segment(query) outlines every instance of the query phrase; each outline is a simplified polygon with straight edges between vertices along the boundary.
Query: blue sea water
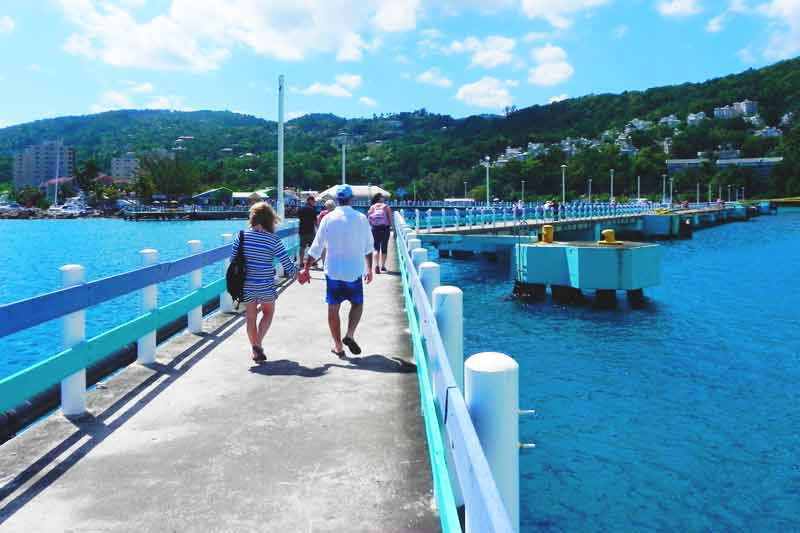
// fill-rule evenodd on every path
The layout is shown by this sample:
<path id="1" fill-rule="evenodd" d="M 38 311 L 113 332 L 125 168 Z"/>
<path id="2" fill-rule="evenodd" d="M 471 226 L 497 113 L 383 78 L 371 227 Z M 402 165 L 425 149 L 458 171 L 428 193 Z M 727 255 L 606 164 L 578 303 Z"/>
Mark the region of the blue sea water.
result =
<path id="1" fill-rule="evenodd" d="M 200 239 L 206 250 L 222 245 L 221 233 L 235 233 L 244 228 L 245 220 L 210 221 L 129 222 L 117 219 L 77 219 L 73 220 L 0 220 L 0 305 L 61 288 L 59 267 L 70 262 L 85 266 L 87 281 L 125 272 L 140 267 L 141 261 L 138 251 L 145 248 L 156 248 L 162 261 L 174 260 L 188 255 L 187 240 Z M 60 324 L 54 321 L 0 339 L 0 379 L 60 351 Z M 87 313 L 87 337 L 92 337 L 139 315 L 139 295 L 134 293 L 91 308 Z M 159 285 L 159 304 L 165 304 L 188 293 L 188 275 Z M 204 284 L 221 276 L 221 265 L 204 268 Z"/>
<path id="2" fill-rule="evenodd" d="M 647 292 L 650 302 L 645 310 L 631 311 L 622 296 L 618 310 L 558 306 L 551 300 L 526 305 L 508 298 L 512 288 L 507 265 L 484 260 L 442 260 L 442 282 L 460 286 L 465 294 L 465 354 L 499 350 L 514 357 L 520 365 L 520 406 L 537 410 L 537 416 L 521 420 L 521 440 L 536 442 L 536 449 L 521 451 L 521 514 L 523 531 L 800 531 L 800 229 L 800 210 L 781 210 L 781 214 L 696 231 L 692 239 L 663 243 L 663 283 Z"/>

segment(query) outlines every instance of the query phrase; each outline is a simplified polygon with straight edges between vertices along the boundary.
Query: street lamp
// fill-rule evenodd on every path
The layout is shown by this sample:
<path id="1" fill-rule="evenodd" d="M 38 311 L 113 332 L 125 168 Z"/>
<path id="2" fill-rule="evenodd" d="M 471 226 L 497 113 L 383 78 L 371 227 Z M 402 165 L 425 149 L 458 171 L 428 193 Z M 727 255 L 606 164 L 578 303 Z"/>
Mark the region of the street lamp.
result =
<path id="1" fill-rule="evenodd" d="M 463 198 L 467 199 L 467 186 L 468 182 L 464 181 L 466 182 L 463 182 L 464 186 L 464 194 Z"/>
<path id="2" fill-rule="evenodd" d="M 592 189 L 592 180 L 590 177 L 588 180 L 588 202 L 591 203 Z"/>
<path id="3" fill-rule="evenodd" d="M 610 199 L 608 200 L 613 201 L 614 199 L 614 175 L 615 169 L 611 168 L 613 169 L 610 169 Z"/>
<path id="4" fill-rule="evenodd" d="M 524 205 L 525 199 L 525 180 L 521 180 L 521 200 Z"/>
<path id="5" fill-rule="evenodd" d="M 729 185 L 727 185 L 728 197 L 728 202 L 732 201 L 731 200 L 731 186 Z"/>
<path id="6" fill-rule="evenodd" d="M 672 178 L 670 178 L 670 186 L 669 205 L 672 206 L 673 204 L 673 187 L 674 179 Z"/>
<path id="7" fill-rule="evenodd" d="M 661 203 L 662 205 L 666 203 L 666 174 L 662 174 L 662 196 Z"/>
<path id="8" fill-rule="evenodd" d="M 745 188 L 746 187 L 742 186 L 741 191 L 741 200 L 744 201 L 745 199 Z"/>
<path id="9" fill-rule="evenodd" d="M 490 204 L 490 181 L 489 172 L 490 162 L 490 158 L 487 154 L 484 159 L 484 164 L 486 168 L 486 202 L 487 208 Z"/>
<path id="10" fill-rule="evenodd" d="M 565 173 L 567 166 L 564 164 L 561 165 L 562 173 L 562 205 L 566 203 L 565 196 Z"/>
<path id="11" fill-rule="evenodd" d="M 346 184 L 346 152 L 347 138 L 347 134 L 343 132 L 339 134 L 341 145 L 342 150 L 341 161 L 341 176 L 342 184 Z"/>

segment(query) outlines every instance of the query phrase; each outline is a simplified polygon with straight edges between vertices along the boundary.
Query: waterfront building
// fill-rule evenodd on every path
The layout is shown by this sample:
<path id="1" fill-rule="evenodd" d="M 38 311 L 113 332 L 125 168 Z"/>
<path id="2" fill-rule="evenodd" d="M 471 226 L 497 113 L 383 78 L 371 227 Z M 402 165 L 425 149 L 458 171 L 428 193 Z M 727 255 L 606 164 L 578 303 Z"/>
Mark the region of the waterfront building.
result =
<path id="1" fill-rule="evenodd" d="M 724 120 L 736 118 L 739 114 L 734 107 L 729 105 L 726 105 L 721 107 L 715 107 L 713 113 L 715 118 Z"/>
<path id="2" fill-rule="evenodd" d="M 748 116 L 755 115 L 758 111 L 758 103 L 749 99 L 745 99 L 740 102 L 734 102 L 732 105 L 738 116 Z"/>
<path id="3" fill-rule="evenodd" d="M 659 121 L 659 125 L 674 128 L 680 125 L 681 121 L 674 114 L 668 115 L 670 116 L 662 117 Z"/>
<path id="4" fill-rule="evenodd" d="M 739 158 L 741 154 L 740 150 L 733 148 L 733 145 L 728 144 L 724 146 L 718 146 L 716 153 L 718 159 L 732 159 Z"/>
<path id="5" fill-rule="evenodd" d="M 683 171 L 695 168 L 700 168 L 703 164 L 712 162 L 707 158 L 691 158 L 687 159 L 666 159 L 667 172 L 670 176 L 677 173 L 683 172 Z"/>
<path id="6" fill-rule="evenodd" d="M 732 167 L 737 167 L 753 169 L 758 174 L 762 176 L 768 176 L 783 159 L 783 157 L 765 157 L 761 158 L 747 158 L 721 159 L 716 162 L 716 166 L 721 169 Z"/>
<path id="7" fill-rule="evenodd" d="M 117 178 L 130 179 L 135 178 L 138 173 L 140 166 L 139 159 L 135 156 L 133 152 L 127 152 L 124 156 L 112 158 L 111 165 L 111 176 Z"/>
<path id="8" fill-rule="evenodd" d="M 38 187 L 50 179 L 74 176 L 76 165 L 75 149 L 64 145 L 62 141 L 46 141 L 40 144 L 29 146 L 22 152 L 15 155 L 13 165 L 13 182 L 15 187 L 19 188 L 27 186 Z"/>
<path id="9" fill-rule="evenodd" d="M 687 117 L 687 126 L 696 126 L 700 124 L 704 120 L 707 118 L 706 113 L 702 111 L 697 113 L 689 113 Z"/>

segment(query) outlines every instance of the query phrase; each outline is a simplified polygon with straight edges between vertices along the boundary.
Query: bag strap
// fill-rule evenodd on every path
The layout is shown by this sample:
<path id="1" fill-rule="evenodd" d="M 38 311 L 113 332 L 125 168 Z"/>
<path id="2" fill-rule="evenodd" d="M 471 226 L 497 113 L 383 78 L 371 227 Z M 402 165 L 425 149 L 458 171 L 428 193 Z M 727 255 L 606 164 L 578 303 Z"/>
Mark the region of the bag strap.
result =
<path id="1" fill-rule="evenodd" d="M 240 229 L 239 238 L 239 246 L 237 250 L 237 260 L 244 260 L 244 254 L 243 250 L 244 246 L 244 231 Z"/>

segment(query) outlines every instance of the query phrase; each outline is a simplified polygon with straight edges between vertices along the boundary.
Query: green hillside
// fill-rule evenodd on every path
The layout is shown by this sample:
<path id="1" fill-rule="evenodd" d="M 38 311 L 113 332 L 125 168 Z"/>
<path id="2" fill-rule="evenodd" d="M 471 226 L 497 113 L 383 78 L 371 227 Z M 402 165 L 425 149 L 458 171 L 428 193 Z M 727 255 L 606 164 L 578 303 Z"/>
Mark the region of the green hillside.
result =
<path id="1" fill-rule="evenodd" d="M 358 119 L 345 119 L 329 114 L 308 115 L 288 122 L 286 129 L 286 182 L 293 186 L 318 189 L 337 181 L 340 162 L 335 139 L 343 131 L 349 140 L 348 175 L 351 181 L 381 184 L 390 189 L 410 186 L 413 181 L 420 196 L 441 196 L 463 195 L 464 181 L 476 196 L 482 195 L 483 169 L 476 164 L 485 154 L 496 158 L 508 146 L 526 146 L 528 142 L 554 143 L 566 137 L 595 139 L 608 129 L 620 130 L 633 118 L 655 121 L 672 113 L 685 122 L 687 113 L 703 111 L 711 117 L 713 108 L 748 98 L 759 102 L 759 113 L 768 126 L 777 126 L 784 113 L 800 111 L 800 58 L 762 68 L 707 81 L 614 94 L 590 95 L 547 105 L 514 110 L 505 116 L 477 116 L 461 119 L 420 111 Z M 56 118 L 0 129 L 0 179 L 10 176 L 9 155 L 41 140 L 60 138 L 77 149 L 79 161 L 94 159 L 102 170 L 108 171 L 111 157 L 130 151 L 139 152 L 180 147 L 179 157 L 194 167 L 198 177 L 194 189 L 223 184 L 235 187 L 254 187 L 275 183 L 276 123 L 225 111 L 174 112 L 151 110 L 123 110 L 85 116 Z M 531 195 L 553 195 L 560 190 L 561 164 L 567 163 L 568 188 L 576 194 L 584 192 L 587 179 L 591 177 L 596 191 L 607 190 L 609 169 L 614 167 L 616 191 L 634 193 L 636 175 L 641 176 L 643 191 L 653 193 L 660 189 L 665 156 L 659 142 L 665 137 L 673 137 L 672 157 L 691 157 L 727 144 L 741 150 L 743 156 L 784 155 L 785 163 L 767 180 L 740 170 L 721 172 L 712 167 L 677 179 L 678 193 L 694 191 L 695 183 L 744 186 L 748 192 L 775 195 L 800 194 L 800 134 L 795 120 L 781 138 L 766 139 L 753 136 L 753 128 L 740 119 L 723 121 L 709 120 L 699 127 L 681 126 L 679 134 L 664 126 L 632 134 L 629 141 L 638 149 L 637 155 L 622 155 L 612 142 L 582 151 L 567 160 L 561 150 L 554 147 L 537 157 L 492 169 L 493 195 L 509 198 L 518 193 L 522 179 Z M 183 135 L 194 139 L 175 143 Z"/>

